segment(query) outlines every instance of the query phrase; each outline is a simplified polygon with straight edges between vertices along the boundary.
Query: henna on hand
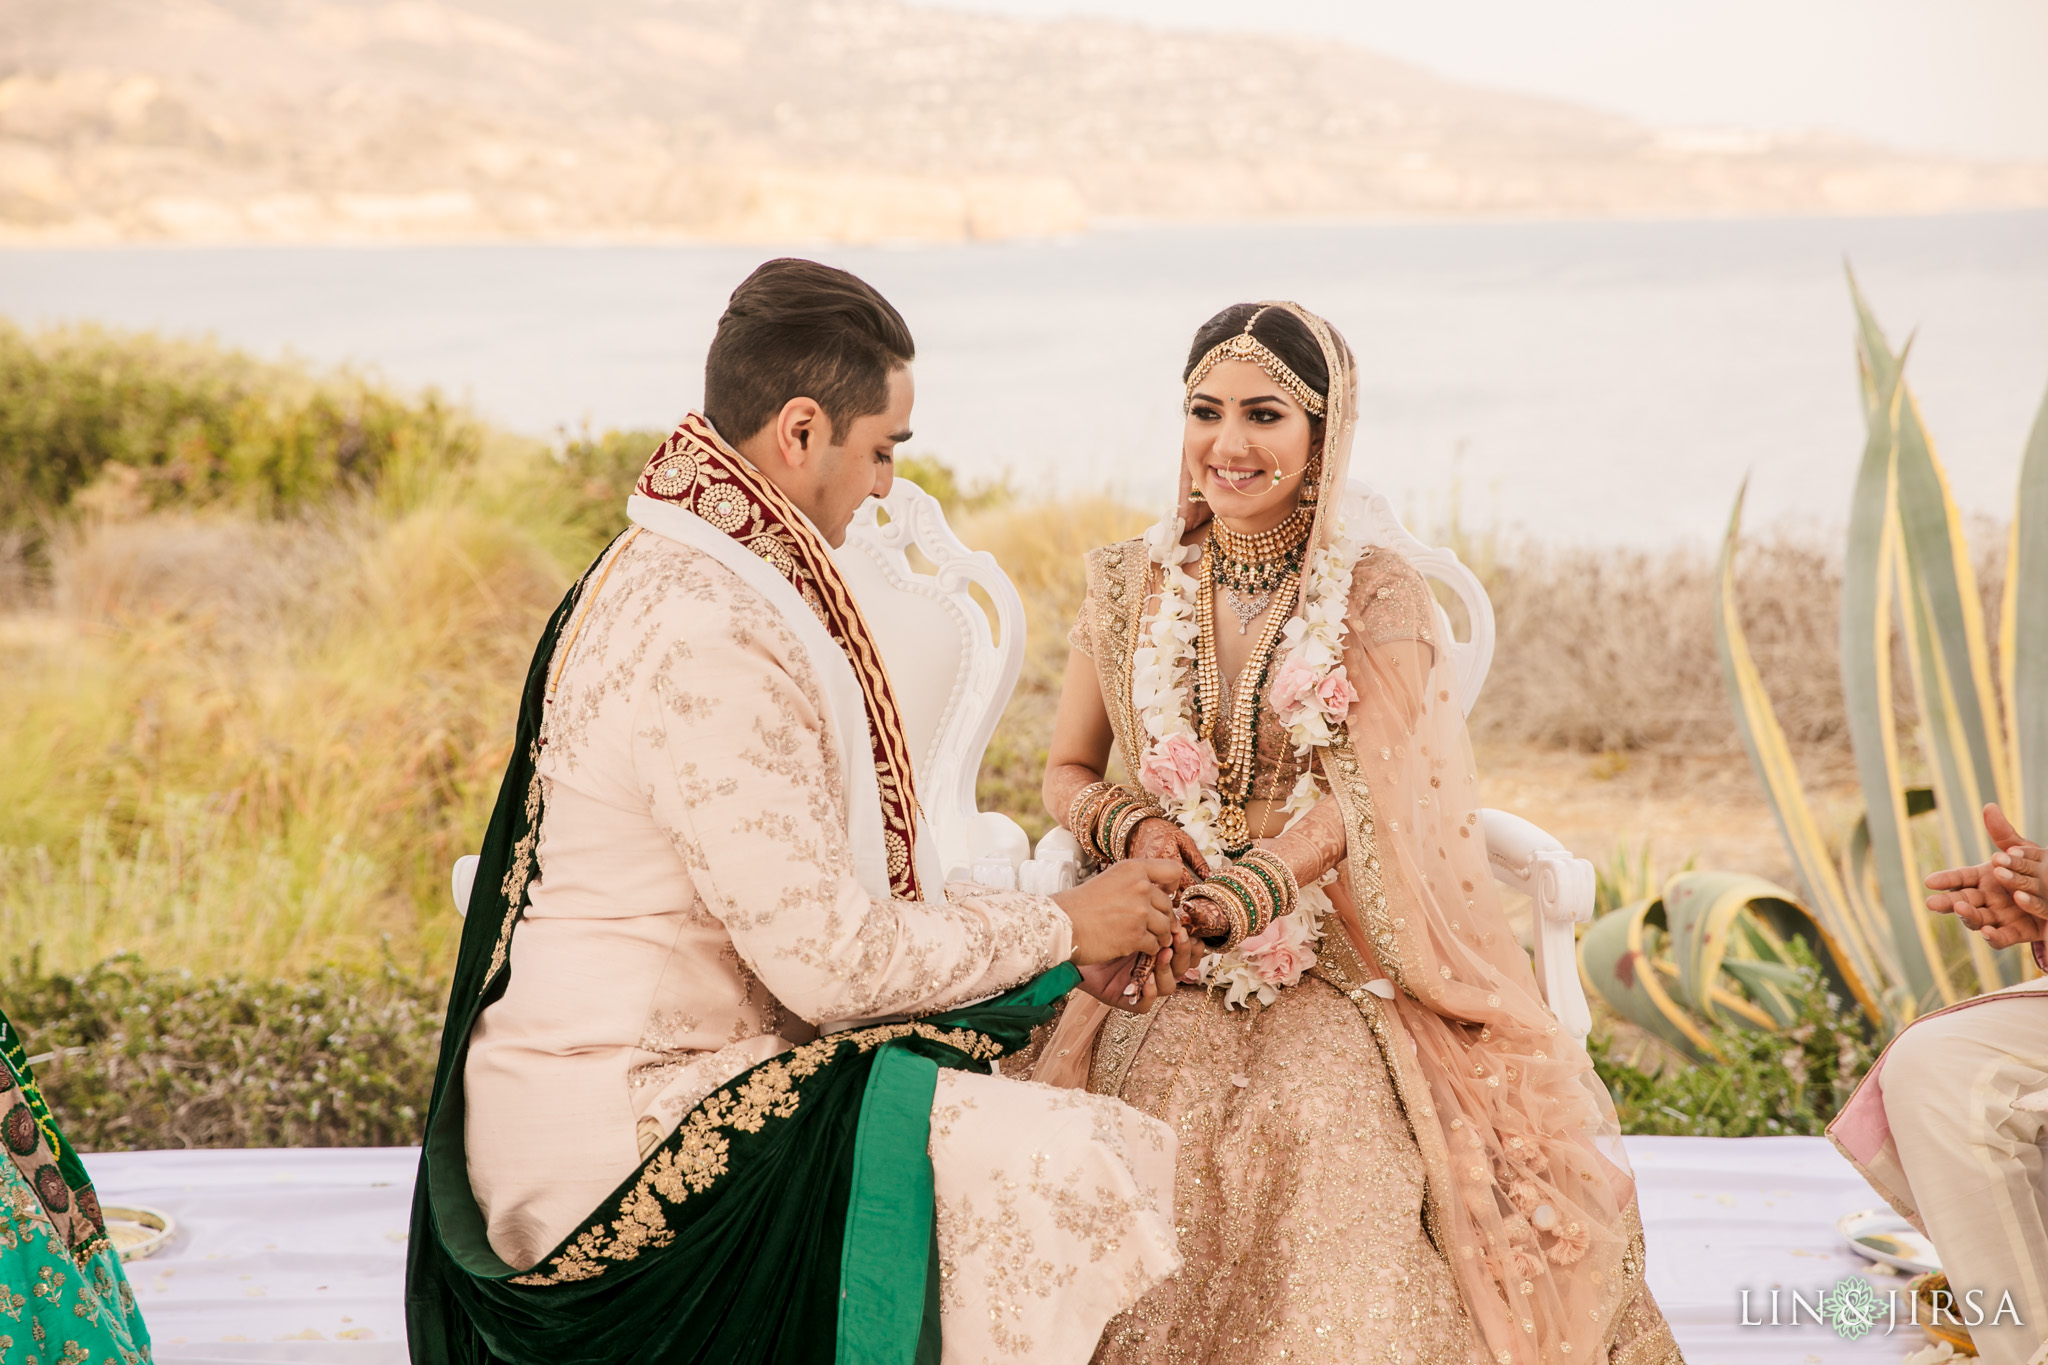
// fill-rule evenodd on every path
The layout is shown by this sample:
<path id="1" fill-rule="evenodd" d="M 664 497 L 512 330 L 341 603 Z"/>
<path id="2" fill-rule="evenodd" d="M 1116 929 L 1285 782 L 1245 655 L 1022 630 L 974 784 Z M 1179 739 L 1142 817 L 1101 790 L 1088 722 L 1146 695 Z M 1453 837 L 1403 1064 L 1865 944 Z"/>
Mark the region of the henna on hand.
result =
<path id="1" fill-rule="evenodd" d="M 1281 835 L 1257 841 L 1258 846 L 1276 854 L 1286 863 L 1299 887 L 1310 886 L 1345 858 L 1347 847 L 1343 815 L 1334 797 L 1325 797 Z"/>
<path id="2" fill-rule="evenodd" d="M 1133 832 L 1129 842 L 1127 856 L 1176 860 L 1187 871 L 1180 890 L 1192 886 L 1207 876 L 1208 866 L 1192 839 L 1172 821 L 1154 817 L 1142 821 Z"/>
<path id="3" fill-rule="evenodd" d="M 1181 910 L 1190 935 L 1199 940 L 1220 940 L 1227 937 L 1231 927 L 1227 916 L 1222 907 L 1206 896 L 1184 898 L 1181 903 Z"/>
<path id="4" fill-rule="evenodd" d="M 1048 812 L 1063 828 L 1074 798 L 1083 788 L 1102 780 L 1102 774 L 1082 764 L 1070 763 L 1049 769 L 1044 780 L 1042 794 L 1045 798 Z M 1078 836 L 1080 831 L 1068 831 Z"/>

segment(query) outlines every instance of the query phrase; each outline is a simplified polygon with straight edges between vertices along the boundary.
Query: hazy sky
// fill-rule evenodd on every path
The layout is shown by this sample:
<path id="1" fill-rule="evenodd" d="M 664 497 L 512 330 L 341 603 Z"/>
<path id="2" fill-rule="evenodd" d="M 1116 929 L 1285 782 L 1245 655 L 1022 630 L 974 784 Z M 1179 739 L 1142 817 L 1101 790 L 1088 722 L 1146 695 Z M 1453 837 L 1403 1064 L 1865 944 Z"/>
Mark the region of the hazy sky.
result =
<path id="1" fill-rule="evenodd" d="M 1609 108 L 1661 125 L 1836 130 L 1896 146 L 1992 158 L 2048 159 L 2048 0 L 1260 0 L 940 0 L 917 2 L 1024 16 L 1083 14 L 1183 27 L 1277 29 L 1348 40 L 1468 81 L 1548 94 Z"/>

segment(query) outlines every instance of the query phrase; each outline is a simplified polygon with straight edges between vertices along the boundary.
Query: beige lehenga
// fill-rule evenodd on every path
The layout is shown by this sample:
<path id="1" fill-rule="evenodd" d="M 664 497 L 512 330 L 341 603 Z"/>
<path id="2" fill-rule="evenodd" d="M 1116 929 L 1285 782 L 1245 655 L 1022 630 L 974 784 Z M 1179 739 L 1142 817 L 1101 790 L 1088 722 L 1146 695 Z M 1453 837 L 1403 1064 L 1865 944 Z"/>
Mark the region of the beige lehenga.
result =
<path id="1" fill-rule="evenodd" d="M 1145 1015 L 1122 1014 L 1077 996 L 1038 1058 L 1038 1076 L 1116 1096 L 1172 1126 L 1179 1140 L 1174 1217 L 1185 1268 L 1109 1324 L 1095 1358 L 1106 1365 L 1145 1362 L 1385 1361 L 1389 1365 L 1510 1365 L 1679 1362 L 1679 1350 L 1645 1285 L 1642 1231 L 1611 1104 L 1582 1047 L 1558 1029 L 1497 900 L 1478 826 L 1478 788 L 1449 655 L 1436 647 L 1434 602 L 1418 572 L 1393 551 L 1369 549 L 1355 562 L 1343 662 L 1358 696 L 1330 743 L 1298 757 L 1266 694 L 1255 744 L 1257 792 L 1283 795 L 1310 761 L 1324 799 L 1266 846 L 1283 856 L 1305 889 L 1327 873 L 1328 918 L 1311 972 L 1264 1007 L 1227 1008 L 1222 992 L 1186 985 Z M 1147 735 L 1131 700 L 1132 659 L 1162 584 L 1157 535 L 1092 551 L 1086 600 L 1072 638 L 1095 661 L 1124 764 L 1135 772 Z M 1295 309 L 1322 341 L 1331 376 L 1321 489 L 1310 548 L 1336 543 L 1332 512 L 1343 500 L 1354 395 L 1348 349 L 1320 319 Z M 1181 499 L 1180 543 L 1195 546 L 1204 508 Z"/>

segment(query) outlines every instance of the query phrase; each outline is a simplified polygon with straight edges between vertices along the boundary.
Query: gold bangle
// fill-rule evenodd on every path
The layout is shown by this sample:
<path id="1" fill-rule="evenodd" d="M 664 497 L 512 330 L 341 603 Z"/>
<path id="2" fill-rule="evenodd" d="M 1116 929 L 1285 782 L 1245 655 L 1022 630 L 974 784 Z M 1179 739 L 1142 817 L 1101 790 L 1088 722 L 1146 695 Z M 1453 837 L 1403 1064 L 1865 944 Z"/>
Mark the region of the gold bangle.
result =
<path id="1" fill-rule="evenodd" d="M 1114 783 L 1098 780 L 1076 793 L 1069 806 L 1067 828 L 1081 845 L 1084 853 L 1089 860 L 1099 864 L 1105 862 L 1096 840 L 1096 818 L 1102 804 L 1114 796 L 1117 789 Z"/>
<path id="2" fill-rule="evenodd" d="M 1221 910 L 1228 924 L 1228 930 L 1223 943 L 1216 948 L 1220 952 L 1229 952 L 1252 933 L 1249 911 L 1239 891 L 1220 878 L 1214 877 L 1188 890 L 1183 899 L 1202 899 Z"/>
<path id="3" fill-rule="evenodd" d="M 1148 803 L 1134 804 L 1119 815 L 1117 822 L 1106 842 L 1116 861 L 1121 861 L 1130 856 L 1129 848 L 1136 831 L 1146 819 L 1164 818 L 1164 813 L 1157 807 Z"/>
<path id="4" fill-rule="evenodd" d="M 1083 787 L 1070 799 L 1066 822 L 1067 829 L 1078 838 L 1084 838 L 1087 824 L 1084 808 L 1103 793 L 1112 789 L 1114 784 L 1103 780 L 1098 780 Z"/>
<path id="5" fill-rule="evenodd" d="M 1264 889 L 1272 898 L 1272 914 L 1269 923 L 1292 913 L 1298 902 L 1299 888 L 1291 869 L 1282 857 L 1268 849 L 1255 847 L 1236 859 L 1236 865 L 1261 879 Z"/>
<path id="6" fill-rule="evenodd" d="M 1271 923 L 1273 906 L 1264 886 L 1255 874 L 1232 864 L 1218 868 L 1212 874 L 1210 881 L 1230 892 L 1242 905 L 1246 918 L 1246 937 L 1255 936 Z"/>

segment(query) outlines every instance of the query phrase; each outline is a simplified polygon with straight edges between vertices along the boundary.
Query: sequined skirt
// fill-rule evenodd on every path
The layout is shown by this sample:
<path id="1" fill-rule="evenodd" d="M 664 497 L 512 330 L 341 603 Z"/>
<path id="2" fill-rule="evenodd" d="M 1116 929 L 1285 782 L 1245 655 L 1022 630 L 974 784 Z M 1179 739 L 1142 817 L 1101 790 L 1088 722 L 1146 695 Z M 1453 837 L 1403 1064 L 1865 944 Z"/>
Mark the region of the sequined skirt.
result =
<path id="1" fill-rule="evenodd" d="M 1308 977 L 1263 1011 L 1227 1011 L 1218 994 L 1185 987 L 1160 1007 L 1123 1080 L 1122 1099 L 1175 1128 L 1180 1144 L 1174 1211 L 1185 1268 L 1109 1324 L 1094 1360 L 1103 1365 L 1333 1361 L 1418 1365 L 1486 1365 L 1453 1275 L 1424 1230 L 1424 1164 L 1376 1041 L 1354 1004 L 1322 981 Z"/>

